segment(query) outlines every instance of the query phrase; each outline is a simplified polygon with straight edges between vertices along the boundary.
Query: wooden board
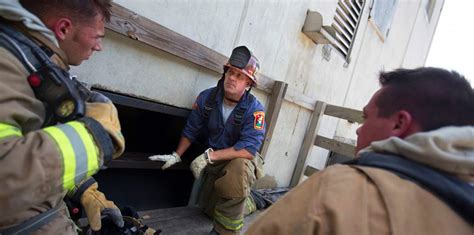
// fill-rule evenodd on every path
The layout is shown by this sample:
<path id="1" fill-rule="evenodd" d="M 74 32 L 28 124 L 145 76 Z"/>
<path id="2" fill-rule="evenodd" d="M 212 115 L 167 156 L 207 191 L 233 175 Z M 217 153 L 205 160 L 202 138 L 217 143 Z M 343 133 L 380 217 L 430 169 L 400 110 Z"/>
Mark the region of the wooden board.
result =
<path id="1" fill-rule="evenodd" d="M 353 157 L 355 156 L 355 146 L 328 138 L 319 135 L 315 138 L 314 145 L 333 151 L 342 155 Z"/>
<path id="2" fill-rule="evenodd" d="M 227 57 L 201 44 L 171 30 L 116 3 L 112 3 L 111 21 L 106 24 L 106 28 L 122 35 L 150 46 L 156 48 L 203 67 L 218 73 L 222 73 L 222 66 L 228 61 Z M 310 110 L 314 110 L 314 106 L 315 100 L 292 88 L 288 88 L 287 94 L 284 98 L 285 100 Z M 263 74 L 259 74 L 257 88 L 267 93 L 271 93 L 275 84 L 277 81 Z"/>
<path id="3" fill-rule="evenodd" d="M 213 224 L 212 219 L 208 217 L 197 207 L 178 207 L 172 208 L 154 210 L 139 212 L 139 215 L 144 218 L 143 223 L 154 229 L 162 229 L 162 234 L 169 235 L 186 235 L 190 234 L 197 235 L 206 235 L 211 231 Z M 245 218 L 244 226 L 241 232 L 245 232 L 251 223 L 262 211 L 257 211 Z"/>
<path id="4" fill-rule="evenodd" d="M 307 165 L 304 172 L 304 175 L 309 177 L 310 176 L 315 173 L 319 171 L 319 170 L 311 166 Z"/>
<path id="5" fill-rule="evenodd" d="M 303 173 L 305 163 L 308 156 L 314 144 L 314 140 L 317 134 L 318 129 L 320 123 L 323 116 L 326 105 L 325 102 L 317 101 L 315 106 L 315 110 L 312 115 L 310 123 L 304 138 L 303 143 L 300 150 L 295 168 L 290 183 L 290 187 L 296 186 L 299 182 Z"/>
<path id="6" fill-rule="evenodd" d="M 277 81 L 274 87 L 269 101 L 265 119 L 266 125 L 266 131 L 265 138 L 260 151 L 262 157 L 265 158 L 268 149 L 273 135 L 273 131 L 276 125 L 277 120 L 283 103 L 283 97 L 285 96 L 287 85 L 287 83 Z"/>
<path id="7" fill-rule="evenodd" d="M 332 105 L 327 104 L 329 105 L 326 106 L 325 113 L 323 114 L 330 116 L 339 118 L 347 120 L 350 122 L 353 122 L 362 123 L 364 119 L 363 117 L 363 113 L 362 111 L 344 107 Z"/>
<path id="8" fill-rule="evenodd" d="M 98 90 L 93 88 L 94 91 L 98 91 L 106 96 L 111 99 L 113 103 L 126 106 L 160 113 L 169 114 L 175 116 L 184 117 L 188 117 L 191 111 L 187 109 L 175 107 L 158 103 L 151 101 L 145 100 L 141 98 L 131 97 L 111 92 L 103 90 Z"/>

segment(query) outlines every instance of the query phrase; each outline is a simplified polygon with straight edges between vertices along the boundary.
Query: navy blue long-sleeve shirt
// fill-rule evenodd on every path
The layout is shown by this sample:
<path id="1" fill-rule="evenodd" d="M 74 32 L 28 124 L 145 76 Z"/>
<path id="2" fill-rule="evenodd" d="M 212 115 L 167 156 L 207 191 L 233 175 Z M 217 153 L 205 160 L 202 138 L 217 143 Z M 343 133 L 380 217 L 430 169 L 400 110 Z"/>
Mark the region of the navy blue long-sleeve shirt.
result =
<path id="1" fill-rule="evenodd" d="M 196 141 L 196 139 L 203 133 L 207 141 L 208 146 L 216 150 L 232 147 L 237 151 L 245 149 L 253 155 L 258 151 L 263 141 L 265 133 L 265 117 L 263 105 L 251 94 L 245 94 L 236 106 L 225 123 L 222 116 L 223 91 L 219 90 L 216 95 L 216 99 L 212 109 L 207 120 L 203 115 L 206 101 L 211 94 L 214 88 L 210 88 L 200 93 L 197 98 L 182 134 L 192 142 Z M 246 108 L 242 120 L 242 124 L 238 126 L 234 124 L 235 120 L 234 116 L 236 111 L 240 107 Z M 235 136 L 234 128 L 241 128 L 239 136 Z"/>

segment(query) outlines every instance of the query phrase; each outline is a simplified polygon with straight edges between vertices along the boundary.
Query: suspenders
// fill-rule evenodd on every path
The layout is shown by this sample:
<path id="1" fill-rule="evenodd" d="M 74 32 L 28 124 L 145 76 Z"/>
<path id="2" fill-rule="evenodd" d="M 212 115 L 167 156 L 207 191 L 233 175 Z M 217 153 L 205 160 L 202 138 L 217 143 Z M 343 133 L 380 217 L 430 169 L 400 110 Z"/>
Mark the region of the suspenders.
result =
<path id="1" fill-rule="evenodd" d="M 219 89 L 223 89 L 223 82 L 224 78 L 221 78 L 218 83 L 217 86 L 212 89 L 211 93 L 207 98 L 205 102 L 203 115 L 205 119 L 205 120 L 206 125 L 209 121 L 209 116 L 217 102 L 216 101 L 217 94 Z M 239 106 L 234 109 L 233 114 L 234 112 L 233 119 L 234 119 L 233 124 L 234 126 L 233 131 L 233 135 L 237 140 L 240 135 L 240 131 L 241 132 L 244 115 L 248 108 L 248 105 L 242 105 L 244 106 Z M 253 103 L 253 101 L 255 98 L 253 95 L 248 92 L 247 92 L 243 95 L 250 99 L 249 103 Z"/>

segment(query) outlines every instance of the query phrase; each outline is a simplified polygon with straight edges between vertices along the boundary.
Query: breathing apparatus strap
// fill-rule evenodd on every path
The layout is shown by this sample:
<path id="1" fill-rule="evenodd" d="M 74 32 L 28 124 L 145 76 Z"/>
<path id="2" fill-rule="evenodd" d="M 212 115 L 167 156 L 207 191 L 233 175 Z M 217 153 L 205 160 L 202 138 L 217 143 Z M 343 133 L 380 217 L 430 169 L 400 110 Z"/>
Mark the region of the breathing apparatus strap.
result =
<path id="1" fill-rule="evenodd" d="M 83 117 L 85 113 L 85 102 L 86 98 L 90 93 L 84 92 L 83 85 L 76 80 L 71 78 L 70 74 L 65 70 L 59 67 L 50 60 L 51 51 L 45 48 L 42 48 L 22 33 L 15 29 L 10 25 L 0 20 L 0 45 L 12 53 L 24 66 L 30 74 L 27 79 L 37 98 L 43 102 L 46 108 L 47 114 L 43 127 L 60 122 L 62 123 Z"/>
<path id="2" fill-rule="evenodd" d="M 217 102 L 216 101 L 217 93 L 220 88 L 223 92 L 223 87 L 224 75 L 219 81 L 216 87 L 213 88 L 210 95 L 207 98 L 205 102 L 203 115 L 204 117 L 204 123 L 208 124 L 209 120 L 209 116 Z M 248 108 L 248 105 L 240 105 L 233 111 L 234 115 L 233 116 L 234 121 L 233 124 L 234 126 L 232 135 L 233 135 L 235 139 L 239 138 L 242 127 L 244 115 Z M 249 103 L 252 103 L 255 98 L 251 93 L 250 95 L 250 89 L 243 95 L 248 97 L 247 98 L 251 99 Z"/>
<path id="3" fill-rule="evenodd" d="M 57 206 L 46 211 L 33 217 L 32 218 L 12 227 L 11 227 L 4 229 L 0 229 L 0 235 L 12 235 L 29 234 L 37 230 L 57 217 L 59 210 L 63 204 L 64 203 L 59 203 Z"/>

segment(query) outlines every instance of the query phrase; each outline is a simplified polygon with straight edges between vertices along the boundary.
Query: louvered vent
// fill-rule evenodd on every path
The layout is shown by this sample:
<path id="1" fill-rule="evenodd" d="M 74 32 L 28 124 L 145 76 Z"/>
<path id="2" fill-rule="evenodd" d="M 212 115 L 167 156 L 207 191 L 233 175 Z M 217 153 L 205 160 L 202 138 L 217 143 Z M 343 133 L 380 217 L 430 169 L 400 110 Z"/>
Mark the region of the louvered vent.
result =
<path id="1" fill-rule="evenodd" d="M 331 42 L 339 52 L 348 60 L 356 34 L 359 23 L 361 18 L 362 12 L 364 8 L 364 0 L 339 0 L 335 15 L 333 24 L 331 26 L 329 34 L 330 34 L 336 39 Z"/>

